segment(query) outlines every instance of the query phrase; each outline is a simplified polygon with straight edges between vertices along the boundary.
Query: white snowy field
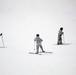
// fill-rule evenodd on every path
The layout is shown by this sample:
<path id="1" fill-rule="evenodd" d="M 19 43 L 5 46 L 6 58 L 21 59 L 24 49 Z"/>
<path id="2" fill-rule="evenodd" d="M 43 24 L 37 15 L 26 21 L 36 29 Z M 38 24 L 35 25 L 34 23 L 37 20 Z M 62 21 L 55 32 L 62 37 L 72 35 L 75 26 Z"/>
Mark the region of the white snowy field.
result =
<path id="1" fill-rule="evenodd" d="M 76 58 L 75 60 L 76 54 L 76 33 L 75 35 L 76 29 L 76 1 L 74 0 L 0 0 L 0 33 L 3 33 L 3 38 L 5 47 L 3 49 L 2 44 L 2 39 L 0 35 L 0 75 L 76 75 Z M 37 33 L 41 35 L 40 36 L 43 40 L 42 46 L 43 45 L 45 51 L 51 52 L 53 53 L 46 53 L 41 55 L 37 55 L 29 54 L 30 51 L 35 52 L 34 49 L 34 39 Z M 69 43 L 69 45 L 55 45 L 57 42 L 57 37 L 58 31 L 60 27 L 63 27 L 64 29 L 64 38 L 63 43 L 65 40 L 65 43 Z"/>
<path id="2" fill-rule="evenodd" d="M 35 55 L 27 53 L 30 51 L 28 51 L 24 48 L 1 48 L 0 51 L 0 75 L 76 75 L 76 61 L 75 56 L 76 58 L 76 52 L 75 48 L 76 48 L 74 44 L 73 45 L 57 46 L 50 46 L 50 49 L 47 51 L 51 51 L 54 53 L 50 53 L 46 54 L 47 53 L 40 55 Z"/>

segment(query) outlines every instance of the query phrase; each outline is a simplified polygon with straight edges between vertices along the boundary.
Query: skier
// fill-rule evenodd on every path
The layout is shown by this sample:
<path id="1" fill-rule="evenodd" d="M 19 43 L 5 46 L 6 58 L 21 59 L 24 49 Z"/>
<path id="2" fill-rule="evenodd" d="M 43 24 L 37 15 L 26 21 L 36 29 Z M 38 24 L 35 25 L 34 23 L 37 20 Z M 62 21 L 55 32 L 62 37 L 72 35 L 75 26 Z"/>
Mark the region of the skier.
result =
<path id="1" fill-rule="evenodd" d="M 2 34 L 1 32 L 0 36 L 2 36 Z"/>
<path id="2" fill-rule="evenodd" d="M 63 27 L 61 27 L 58 33 L 58 40 L 57 44 L 60 45 L 58 44 L 63 44 L 62 41 L 62 35 L 65 33 L 61 31 L 63 31 Z"/>
<path id="3" fill-rule="evenodd" d="M 36 34 L 36 38 L 34 40 L 36 43 L 36 50 L 37 48 L 36 54 L 40 53 L 39 52 L 39 46 L 41 48 L 42 52 L 46 52 L 43 50 L 42 44 L 41 44 L 43 40 L 39 37 L 39 34 Z"/>

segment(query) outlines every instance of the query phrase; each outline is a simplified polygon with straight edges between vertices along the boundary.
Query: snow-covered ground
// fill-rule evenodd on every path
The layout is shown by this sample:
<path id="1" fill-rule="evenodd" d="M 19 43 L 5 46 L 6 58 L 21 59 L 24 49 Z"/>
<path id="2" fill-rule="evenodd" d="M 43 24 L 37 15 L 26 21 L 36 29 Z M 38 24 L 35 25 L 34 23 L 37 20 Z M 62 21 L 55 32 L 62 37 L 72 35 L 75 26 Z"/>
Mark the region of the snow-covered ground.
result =
<path id="1" fill-rule="evenodd" d="M 4 43 L 5 47 L 3 49 L 2 46 L 2 39 L 0 35 L 0 75 L 76 75 L 76 58 L 75 60 L 76 54 L 76 36 L 75 31 L 76 33 L 76 1 L 74 0 L 0 0 L 0 34 L 2 31 L 3 35 Z M 34 39 L 37 33 L 39 33 L 41 38 L 43 39 L 43 44 L 42 42 L 45 51 L 51 52 L 53 53 L 46 53 L 41 55 L 29 54 L 30 51 L 35 52 L 34 49 Z M 63 26 L 65 35 L 64 36 L 65 43 L 70 43 L 67 45 L 55 45 L 57 42 L 57 37 L 58 31 L 61 26 L 62 28 Z"/>

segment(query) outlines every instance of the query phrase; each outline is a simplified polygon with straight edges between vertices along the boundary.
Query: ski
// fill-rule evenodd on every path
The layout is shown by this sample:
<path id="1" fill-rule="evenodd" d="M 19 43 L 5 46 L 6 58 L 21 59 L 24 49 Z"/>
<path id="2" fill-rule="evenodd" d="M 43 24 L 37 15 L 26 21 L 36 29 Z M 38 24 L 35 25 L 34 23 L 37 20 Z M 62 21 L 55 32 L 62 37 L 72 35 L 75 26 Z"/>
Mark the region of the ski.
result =
<path id="1" fill-rule="evenodd" d="M 46 52 L 39 52 L 42 53 L 51 53 L 53 52 L 48 52 L 44 51 Z"/>
<path id="2" fill-rule="evenodd" d="M 53 52 L 40 52 L 36 55 L 48 54 Z M 37 53 L 31 52 L 28 53 L 31 54 L 35 54 Z"/>
<path id="3" fill-rule="evenodd" d="M 52 44 L 55 45 L 70 45 L 72 43 L 64 43 L 62 44 Z"/>
<path id="4" fill-rule="evenodd" d="M 33 52 L 29 52 L 29 54 L 31 54 L 42 55 L 38 53 L 38 54 Z"/>

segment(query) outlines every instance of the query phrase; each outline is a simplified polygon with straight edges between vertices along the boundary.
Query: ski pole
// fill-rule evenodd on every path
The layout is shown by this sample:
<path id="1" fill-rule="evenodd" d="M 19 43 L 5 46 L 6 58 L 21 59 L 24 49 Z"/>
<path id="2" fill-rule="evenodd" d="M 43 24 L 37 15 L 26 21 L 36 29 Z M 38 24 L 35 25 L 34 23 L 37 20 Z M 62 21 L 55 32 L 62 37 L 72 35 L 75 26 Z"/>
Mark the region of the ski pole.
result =
<path id="1" fill-rule="evenodd" d="M 35 40 L 34 42 L 34 51 L 35 49 Z"/>
<path id="2" fill-rule="evenodd" d="M 65 45 L 65 40 L 64 35 L 63 33 L 63 41 Z"/>
<path id="3" fill-rule="evenodd" d="M 1 34 L 3 46 L 4 48 L 4 42 L 2 32 Z"/>

